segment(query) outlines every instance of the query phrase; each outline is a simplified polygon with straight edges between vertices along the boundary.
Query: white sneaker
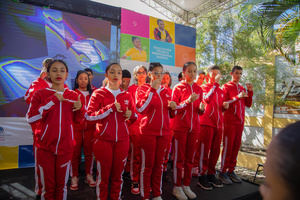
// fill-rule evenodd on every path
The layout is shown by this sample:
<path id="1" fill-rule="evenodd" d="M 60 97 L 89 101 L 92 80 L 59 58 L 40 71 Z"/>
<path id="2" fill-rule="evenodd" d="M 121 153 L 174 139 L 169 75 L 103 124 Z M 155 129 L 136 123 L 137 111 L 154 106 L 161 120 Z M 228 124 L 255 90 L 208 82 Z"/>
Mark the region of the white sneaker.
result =
<path id="1" fill-rule="evenodd" d="M 188 198 L 191 199 L 196 199 L 197 197 L 197 195 L 191 190 L 190 186 L 182 186 L 183 191 Z"/>
<path id="2" fill-rule="evenodd" d="M 159 197 L 152 198 L 152 200 L 162 200 L 161 196 L 157 196 Z"/>
<path id="3" fill-rule="evenodd" d="M 185 194 L 182 188 L 182 187 L 175 186 L 173 189 L 173 190 L 172 194 L 179 200 L 188 200 L 188 198 Z"/>

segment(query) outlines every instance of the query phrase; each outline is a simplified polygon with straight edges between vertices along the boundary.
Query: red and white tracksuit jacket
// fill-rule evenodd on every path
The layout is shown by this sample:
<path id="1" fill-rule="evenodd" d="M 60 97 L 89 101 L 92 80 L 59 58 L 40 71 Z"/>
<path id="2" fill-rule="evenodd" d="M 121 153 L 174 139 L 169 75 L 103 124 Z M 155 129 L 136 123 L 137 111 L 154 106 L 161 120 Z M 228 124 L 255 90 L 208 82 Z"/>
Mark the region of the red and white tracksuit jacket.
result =
<path id="1" fill-rule="evenodd" d="M 106 200 L 108 197 L 108 184 L 111 179 L 110 196 L 110 200 L 116 200 L 120 199 L 122 183 L 122 173 L 125 166 L 129 148 L 129 133 L 126 119 L 124 115 L 127 108 L 133 112 L 129 121 L 134 122 L 138 116 L 134 112 L 133 102 L 130 94 L 120 89 L 115 95 L 112 93 L 117 91 L 112 91 L 106 87 L 103 87 L 94 91 L 91 97 L 86 116 L 86 120 L 96 123 L 95 141 L 93 146 L 93 150 L 97 164 L 97 173 L 96 187 L 97 199 Z M 115 106 L 115 101 L 120 102 L 122 112 L 118 112 Z"/>
<path id="2" fill-rule="evenodd" d="M 78 169 L 80 164 L 81 158 L 81 149 L 83 145 L 85 160 L 85 171 L 86 175 L 88 174 L 92 174 L 93 164 L 93 138 L 95 130 L 95 124 L 88 124 L 86 120 L 84 120 L 80 123 L 75 123 L 73 124 L 74 128 L 74 137 L 76 142 L 73 153 L 71 169 L 71 174 L 72 178 L 74 176 L 78 177 Z M 77 92 L 80 97 L 82 105 L 85 109 L 85 113 L 86 112 L 89 101 L 91 95 L 89 94 L 85 96 L 78 88 L 74 91 Z"/>
<path id="3" fill-rule="evenodd" d="M 186 186 L 190 186 L 191 176 L 191 172 L 192 170 L 196 152 L 198 146 L 200 125 L 199 115 L 203 113 L 198 109 L 203 97 L 203 92 L 201 88 L 195 82 L 191 85 L 185 82 L 186 81 L 182 81 L 174 87 L 172 96 L 172 100 L 176 102 L 177 106 L 177 113 L 175 117 L 173 126 L 174 136 L 173 147 L 174 161 L 173 168 L 174 184 L 177 186 L 181 186 L 182 184 Z M 188 100 L 192 93 L 198 94 L 200 97 L 191 103 Z M 184 170 L 184 177 L 182 181 L 182 178 L 183 168 Z"/>
<path id="4" fill-rule="evenodd" d="M 162 87 L 156 90 L 157 89 L 152 88 L 150 84 L 144 84 L 137 89 L 137 94 L 136 110 L 143 115 L 144 115 L 140 123 L 141 135 L 140 139 L 141 147 L 141 169 L 140 184 L 141 196 L 145 199 L 150 199 L 150 184 L 152 188 L 153 197 L 161 196 L 161 182 L 163 166 L 164 156 L 167 150 L 167 145 L 169 141 L 170 133 L 170 129 L 169 125 L 170 119 L 170 114 L 173 114 L 168 106 L 168 101 L 170 101 L 171 97 L 166 89 Z"/>
<path id="5" fill-rule="evenodd" d="M 206 172 L 210 175 L 215 174 L 215 166 L 217 162 L 219 156 L 222 137 L 223 125 L 223 109 L 224 95 L 223 91 L 219 87 L 219 83 L 209 83 L 202 86 L 203 92 L 203 98 L 205 105 L 205 109 L 204 113 L 200 117 L 200 136 L 199 151 L 199 155 L 196 161 L 199 163 L 199 174 L 202 175 L 206 174 Z"/>
<path id="6" fill-rule="evenodd" d="M 141 135 L 140 128 L 140 120 L 142 117 L 142 115 L 138 113 L 138 118 L 134 123 L 129 125 L 130 139 L 130 145 L 129 149 L 128 162 L 126 165 L 126 171 L 130 171 L 131 180 L 134 182 L 139 182 L 140 172 L 141 167 L 140 166 L 141 161 L 140 140 L 140 133 Z M 131 94 L 134 103 L 134 107 L 135 109 L 136 91 L 139 85 L 135 84 L 134 84 L 129 87 L 127 91 Z"/>
<path id="7" fill-rule="evenodd" d="M 82 108 L 78 111 L 74 112 L 72 111 L 74 102 L 78 100 L 78 94 L 66 88 L 62 94 L 65 100 L 60 102 L 55 95 L 56 91 L 49 88 L 38 90 L 35 94 L 34 94 L 26 116 L 27 120 L 30 124 L 36 123 L 40 123 L 36 132 L 36 138 L 37 136 L 36 145 L 37 149 L 36 156 L 37 165 L 40 171 L 42 186 L 42 198 L 47 199 L 66 199 L 67 195 L 67 189 L 66 185 L 69 177 L 69 169 L 73 150 L 74 140 L 72 123 L 74 120 L 79 121 L 83 120 L 84 108 Z"/>
<path id="8" fill-rule="evenodd" d="M 245 107 L 251 107 L 252 101 L 253 91 L 246 91 L 244 87 L 231 81 L 223 85 L 224 97 L 225 95 L 225 101 L 230 103 L 228 109 L 224 113 L 224 125 L 223 148 L 221 165 L 221 169 L 222 173 L 234 171 L 236 165 L 238 152 L 241 144 L 241 139 L 244 126 L 245 111 Z M 239 99 L 238 94 L 243 91 L 248 93 L 248 97 L 240 98 Z"/>

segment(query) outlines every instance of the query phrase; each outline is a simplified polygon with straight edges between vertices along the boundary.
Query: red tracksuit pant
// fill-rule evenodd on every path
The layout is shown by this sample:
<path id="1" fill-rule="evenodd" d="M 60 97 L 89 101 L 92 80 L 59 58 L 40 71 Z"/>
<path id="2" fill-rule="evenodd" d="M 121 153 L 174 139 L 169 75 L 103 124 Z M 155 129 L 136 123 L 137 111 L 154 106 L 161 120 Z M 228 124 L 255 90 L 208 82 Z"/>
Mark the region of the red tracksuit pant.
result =
<path id="1" fill-rule="evenodd" d="M 167 166 L 169 159 L 169 155 L 170 155 L 172 151 L 171 146 L 173 139 L 173 135 L 174 135 L 173 131 L 171 131 L 171 135 L 169 136 L 169 140 L 167 145 L 167 149 L 164 160 L 164 172 L 168 171 L 167 170 Z"/>
<path id="2" fill-rule="evenodd" d="M 37 163 L 40 173 L 42 189 L 41 199 L 50 200 L 67 200 L 67 187 L 66 185 L 68 181 L 69 175 L 70 165 L 71 163 L 72 153 L 68 153 L 60 155 L 55 155 L 54 153 L 38 148 L 36 154 L 37 152 Z"/>
<path id="3" fill-rule="evenodd" d="M 199 138 L 200 140 L 198 148 L 199 148 L 200 158 L 198 158 L 199 162 L 199 174 L 202 175 L 206 174 L 210 175 L 214 175 L 216 172 L 215 168 L 220 152 L 220 148 L 222 137 L 222 128 L 211 127 L 209 126 L 201 125 L 200 128 L 200 134 Z"/>
<path id="4" fill-rule="evenodd" d="M 109 182 L 111 182 L 110 189 L 110 200 L 119 200 L 121 197 L 121 192 L 123 180 L 122 179 L 122 174 L 124 170 L 127 158 L 129 147 L 129 143 L 128 139 L 126 140 L 116 142 L 97 139 L 94 143 L 93 147 L 93 151 L 95 156 L 95 158 L 97 165 L 97 171 L 96 190 L 97 200 L 106 200 L 108 197 Z"/>
<path id="5" fill-rule="evenodd" d="M 78 177 L 78 169 L 80 164 L 81 158 L 81 149 L 83 145 L 85 160 L 85 171 L 86 175 L 88 174 L 92 174 L 93 164 L 93 139 L 94 129 L 80 130 L 81 131 L 74 129 L 74 136 L 76 143 L 73 153 L 71 169 L 71 176 L 74 177 L 74 176 Z"/>
<path id="6" fill-rule="evenodd" d="M 161 196 L 162 179 L 163 167 L 164 157 L 167 150 L 167 145 L 169 141 L 169 135 L 164 136 L 146 135 L 141 135 L 140 141 L 141 143 L 141 167 L 140 184 L 141 196 L 145 199 L 150 199 L 150 189 L 152 188 L 153 197 Z"/>
<path id="7" fill-rule="evenodd" d="M 180 185 L 188 186 L 190 185 L 192 174 L 192 170 L 194 162 L 197 146 L 198 148 L 199 136 L 199 131 L 195 132 L 189 132 L 189 130 L 186 130 L 186 132 L 179 132 L 175 130 L 174 131 L 173 152 L 174 158 L 173 163 L 173 168 L 174 184 L 177 186 L 182 186 Z M 184 177 L 182 177 L 183 171 L 184 168 Z"/>
<path id="8" fill-rule="evenodd" d="M 129 164 L 131 180 L 133 182 L 139 182 L 140 172 L 140 163 L 141 158 L 140 143 L 140 134 L 136 134 L 138 135 L 131 135 L 130 138 L 130 144 L 129 157 L 128 161 L 129 161 L 128 165 Z"/>
<path id="9" fill-rule="evenodd" d="M 234 171 L 237 162 L 237 158 L 238 154 L 241 144 L 241 140 L 244 127 L 244 125 L 239 124 L 235 124 L 225 123 L 224 126 L 223 147 L 222 156 L 221 167 L 221 171 L 224 173 L 228 171 L 230 173 Z"/>

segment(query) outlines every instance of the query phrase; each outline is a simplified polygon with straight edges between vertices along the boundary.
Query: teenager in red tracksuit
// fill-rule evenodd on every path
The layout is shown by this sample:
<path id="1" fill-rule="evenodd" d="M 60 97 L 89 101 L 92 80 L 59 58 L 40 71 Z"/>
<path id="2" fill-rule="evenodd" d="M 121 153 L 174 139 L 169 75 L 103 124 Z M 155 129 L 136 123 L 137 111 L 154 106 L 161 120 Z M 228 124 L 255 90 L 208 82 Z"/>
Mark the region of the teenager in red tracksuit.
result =
<path id="1" fill-rule="evenodd" d="M 219 156 L 220 150 L 220 146 L 222 137 L 223 125 L 223 109 L 228 109 L 228 103 L 224 102 L 224 94 L 219 85 L 219 81 L 221 77 L 220 70 L 218 66 L 215 65 L 208 68 L 209 83 L 202 86 L 203 92 L 203 97 L 205 105 L 205 110 L 204 114 L 200 116 L 200 141 L 199 146 L 200 158 L 197 158 L 197 162 L 199 163 L 199 180 L 198 185 L 202 188 L 206 190 L 212 190 L 211 184 L 215 187 L 223 187 L 222 182 L 215 176 L 216 172 L 215 167 Z"/>
<path id="2" fill-rule="evenodd" d="M 52 200 L 59 200 L 67 198 L 67 189 L 66 184 L 68 180 L 74 142 L 73 137 L 73 129 L 72 124 L 73 120 L 82 120 L 84 114 L 80 100 L 80 98 L 76 92 L 64 88 L 64 81 L 66 80 L 68 73 L 68 68 L 64 61 L 60 60 L 54 60 L 49 65 L 47 70 L 53 86 L 50 88 L 42 89 L 36 92 L 33 97 L 27 114 L 27 121 L 31 124 L 40 123 L 36 132 L 36 145 L 37 149 L 36 154 L 36 161 L 40 172 L 42 187 L 41 199 Z"/>
<path id="3" fill-rule="evenodd" d="M 51 87 L 52 84 L 46 80 L 47 78 L 47 70 L 48 64 L 54 59 L 50 58 L 45 58 L 47 59 L 43 60 L 43 65 L 39 78 L 32 82 L 25 94 L 24 98 L 27 104 L 30 105 L 33 94 L 40 89 L 47 88 Z M 40 181 L 40 177 L 38 168 L 35 161 L 35 192 L 39 197 L 41 194 L 42 190 Z M 35 135 L 36 125 L 37 127 L 39 123 L 34 123 L 34 126 L 32 123 L 31 126 L 33 134 L 33 142 L 34 158 L 36 162 L 36 153 L 35 142 L 36 138 Z"/>
<path id="4" fill-rule="evenodd" d="M 232 79 L 228 83 L 224 84 L 223 88 L 225 99 L 229 104 L 229 109 L 224 112 L 224 125 L 223 148 L 221 166 L 221 172 L 219 176 L 224 184 L 230 184 L 233 182 L 241 183 L 241 179 L 235 174 L 234 170 L 236 165 L 238 153 L 241 143 L 242 134 L 244 127 L 245 107 L 251 107 L 252 104 L 253 88 L 252 84 L 246 84 L 247 91 L 243 86 L 239 84 L 240 79 L 242 75 L 242 67 L 238 66 L 234 66 L 231 73 Z"/>
<path id="5" fill-rule="evenodd" d="M 130 136 L 130 147 L 127 166 L 128 165 L 130 169 L 130 175 L 132 183 L 131 186 L 131 193 L 134 194 L 139 194 L 140 192 L 139 186 L 140 176 L 140 160 L 141 156 L 140 152 L 140 134 L 141 134 L 139 126 L 140 126 L 140 120 L 142 117 L 142 115 L 138 113 L 138 118 L 134 123 L 129 126 Z M 136 92 L 138 87 L 143 85 L 146 83 L 147 71 L 146 67 L 141 65 L 134 67 L 133 73 L 133 77 L 134 76 L 137 83 L 132 85 L 128 87 L 128 91 L 131 95 L 134 102 L 135 103 L 136 96 Z"/>
<path id="6" fill-rule="evenodd" d="M 203 113 L 204 109 L 204 104 L 201 103 L 203 94 L 201 87 L 197 85 L 194 81 L 196 77 L 197 73 L 197 65 L 193 62 L 186 62 L 183 67 L 183 71 L 184 81 L 182 81 L 175 86 L 173 90 L 172 99 L 177 104 L 176 115 L 174 121 L 173 131 L 174 131 L 173 151 L 174 157 L 173 163 L 174 183 L 173 194 L 176 198 L 180 200 L 194 199 L 198 196 L 190 189 L 191 176 L 197 147 L 198 147 L 199 134 L 200 124 L 199 115 Z M 183 171 L 184 169 L 184 177 L 182 177 Z"/>
<path id="7" fill-rule="evenodd" d="M 167 145 L 169 141 L 170 133 L 170 129 L 169 125 L 171 110 L 176 108 L 176 103 L 171 101 L 171 97 L 165 88 L 161 87 L 161 83 L 163 72 L 163 66 L 159 63 L 150 63 L 149 70 L 149 75 L 151 80 L 150 84 L 144 84 L 137 89 L 137 94 L 136 110 L 140 113 L 144 115 L 140 122 L 141 135 L 140 139 L 141 149 L 141 167 L 140 188 L 143 199 L 150 199 L 150 191 L 152 187 L 153 200 L 161 200 L 161 181 L 163 170 L 163 166 L 164 156 L 167 150 Z"/>
<path id="8" fill-rule="evenodd" d="M 127 92 L 120 89 L 120 85 L 122 77 L 122 69 L 120 65 L 116 63 L 111 63 L 106 69 L 105 75 L 108 79 L 108 85 L 94 91 L 89 104 L 86 116 L 87 121 L 96 122 L 96 128 L 95 141 L 93 145 L 93 150 L 97 165 L 97 174 L 96 187 L 97 199 L 106 200 L 110 194 L 109 199 L 113 200 L 117 200 L 121 199 L 122 175 L 125 166 L 129 148 L 129 133 L 127 125 L 127 120 L 134 122 L 137 116 L 131 111 L 134 111 L 131 95 Z M 111 182 L 110 188 L 109 186 L 109 182 Z"/>
<path id="9" fill-rule="evenodd" d="M 95 125 L 87 124 L 86 120 L 84 120 L 80 123 L 74 123 L 74 136 L 76 143 L 74 148 L 72 160 L 71 165 L 71 183 L 70 190 L 78 190 L 78 169 L 80 164 L 81 158 L 81 150 L 83 146 L 85 160 L 85 164 L 86 180 L 87 184 L 91 187 L 95 187 L 96 183 L 93 178 L 92 171 L 93 173 L 93 156 L 92 151 L 93 137 L 95 129 Z M 89 100 L 92 93 L 91 85 L 90 84 L 88 74 L 86 71 L 80 70 L 77 73 L 75 80 L 75 84 L 74 90 L 79 94 L 82 105 L 86 111 Z"/>

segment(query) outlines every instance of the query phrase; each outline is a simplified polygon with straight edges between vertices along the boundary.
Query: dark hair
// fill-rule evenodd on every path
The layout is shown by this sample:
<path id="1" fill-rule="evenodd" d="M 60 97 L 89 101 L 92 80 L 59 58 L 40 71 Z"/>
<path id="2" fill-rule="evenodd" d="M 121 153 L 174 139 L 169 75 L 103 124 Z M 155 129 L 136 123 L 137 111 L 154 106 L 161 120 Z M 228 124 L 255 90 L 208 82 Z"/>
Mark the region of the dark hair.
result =
<path id="1" fill-rule="evenodd" d="M 178 80 L 179 82 L 181 78 L 182 81 L 183 76 L 181 71 L 178 75 Z"/>
<path id="2" fill-rule="evenodd" d="M 78 79 L 80 75 L 84 73 L 85 74 L 88 76 L 89 76 L 86 70 L 79 70 L 77 73 L 76 77 L 74 81 L 75 81 L 74 85 L 74 89 L 73 90 L 77 89 L 79 88 Z M 92 94 L 92 90 L 90 80 L 88 77 L 88 81 L 87 90 L 89 93 L 90 94 Z"/>
<path id="3" fill-rule="evenodd" d="M 278 165 L 276 168 L 277 171 L 288 186 L 289 193 L 290 195 L 288 199 L 293 200 L 300 199 L 300 189 L 299 191 L 300 185 L 300 144 L 300 121 L 289 125 L 282 130 L 279 134 L 275 136 L 275 145 L 277 148 L 278 153 L 280 158 L 276 160 Z"/>
<path id="4" fill-rule="evenodd" d="M 57 62 L 61 63 L 61 64 L 65 65 L 66 70 L 68 73 L 68 67 L 66 63 L 62 60 L 58 59 L 55 59 L 51 61 L 48 66 L 47 71 L 48 72 L 50 72 L 50 69 L 53 64 Z"/>
<path id="5" fill-rule="evenodd" d="M 119 63 L 110 63 L 106 68 L 105 73 L 107 73 L 110 68 L 114 65 L 116 65 L 120 66 L 121 69 L 121 67 Z"/>
<path id="6" fill-rule="evenodd" d="M 185 72 L 188 66 L 193 65 L 195 65 L 197 68 L 197 64 L 196 66 L 195 62 L 189 61 L 187 62 L 183 65 L 183 72 Z"/>
<path id="7" fill-rule="evenodd" d="M 159 24 L 159 22 L 163 22 L 163 20 L 159 19 L 157 19 L 157 24 Z"/>
<path id="8" fill-rule="evenodd" d="M 125 70 L 122 70 L 122 78 L 131 78 L 131 74 L 127 69 L 123 69 Z"/>
<path id="9" fill-rule="evenodd" d="M 198 72 L 199 76 L 201 74 L 205 75 L 205 72 L 203 70 L 199 70 L 199 74 Z"/>
<path id="10" fill-rule="evenodd" d="M 211 65 L 213 66 L 209 66 L 207 70 L 209 72 L 213 70 L 220 70 L 220 67 L 216 65 Z"/>
<path id="11" fill-rule="evenodd" d="M 46 70 L 49 66 L 49 65 L 53 60 L 53 58 L 47 58 L 43 60 L 42 65 L 46 67 Z"/>
<path id="12" fill-rule="evenodd" d="M 242 70 L 244 69 L 240 66 L 234 66 L 232 69 L 231 73 L 232 71 L 232 73 L 236 70 Z"/>
<path id="13" fill-rule="evenodd" d="M 134 40 L 139 39 L 140 39 L 140 38 L 133 36 L 132 38 L 132 42 L 134 42 Z"/>
<path id="14" fill-rule="evenodd" d="M 168 85 L 168 87 L 171 87 L 172 83 L 172 78 L 169 72 L 167 71 L 164 73 L 166 74 L 170 77 L 170 81 Z"/>
<path id="15" fill-rule="evenodd" d="M 151 62 L 149 66 L 149 70 L 148 71 L 152 72 L 154 68 L 159 67 L 163 68 L 164 67 L 160 64 L 162 63 L 156 62 Z"/>
<path id="16" fill-rule="evenodd" d="M 94 74 L 92 69 L 88 68 L 85 68 L 84 71 L 89 72 L 91 72 L 92 76 Z"/>

